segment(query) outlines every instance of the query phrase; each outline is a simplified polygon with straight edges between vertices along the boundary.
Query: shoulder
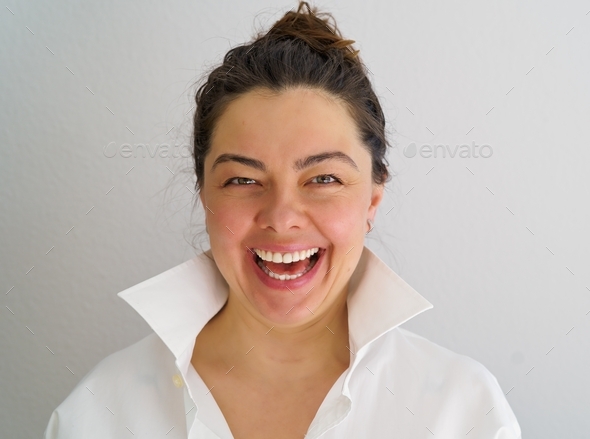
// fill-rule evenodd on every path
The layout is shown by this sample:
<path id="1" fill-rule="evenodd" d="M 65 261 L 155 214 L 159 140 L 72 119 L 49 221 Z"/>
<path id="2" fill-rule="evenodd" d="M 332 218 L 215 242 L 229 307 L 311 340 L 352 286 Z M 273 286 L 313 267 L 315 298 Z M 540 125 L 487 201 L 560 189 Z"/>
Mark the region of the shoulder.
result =
<path id="1" fill-rule="evenodd" d="M 125 393 L 124 390 L 135 389 L 142 386 L 152 386 L 165 375 L 175 374 L 174 357 L 163 342 L 156 334 L 152 333 L 135 343 L 106 357 L 93 367 L 75 388 L 74 392 L 92 391 L 107 392 L 114 394 Z"/>
<path id="2" fill-rule="evenodd" d="M 496 379 L 484 365 L 469 356 L 457 353 L 426 338 L 403 328 L 397 327 L 388 334 L 383 340 L 393 349 L 403 353 L 404 359 L 419 370 L 426 372 L 425 376 L 454 381 L 492 381 L 497 383 Z"/>
<path id="3" fill-rule="evenodd" d="M 160 338 L 154 333 L 151 334 L 125 348 L 115 352 L 109 355 L 102 360 L 89 372 L 85 378 L 86 380 L 107 378 L 126 379 L 136 376 L 139 373 L 155 373 L 161 366 L 174 361 L 174 357 Z"/>
<path id="4" fill-rule="evenodd" d="M 431 419 L 431 425 L 443 425 L 449 429 L 448 433 L 464 435 L 475 424 L 479 425 L 480 437 L 509 438 L 520 438 L 520 428 L 513 412 L 496 378 L 484 365 L 472 358 L 455 352 L 401 327 L 397 327 L 377 339 L 366 355 L 366 363 L 372 363 L 379 372 L 380 380 L 388 383 L 389 389 L 409 404 L 415 404 L 426 418 Z"/>
<path id="5" fill-rule="evenodd" d="M 423 382 L 425 388 L 444 393 L 450 398 L 480 398 L 485 399 L 504 398 L 503 393 L 495 376 L 482 364 L 469 356 L 457 353 L 426 338 L 403 328 L 397 327 L 383 340 L 402 360 L 396 368 L 410 372 L 414 380 Z"/>
<path id="6" fill-rule="evenodd" d="M 131 430 L 135 435 L 146 427 L 135 424 L 141 412 L 149 420 L 151 411 L 155 412 L 152 419 L 156 422 L 159 402 L 167 402 L 171 407 L 182 401 L 182 395 L 173 385 L 171 377 L 177 372 L 173 355 L 157 335 L 153 333 L 139 341 L 104 358 L 85 375 L 67 397 L 53 412 L 45 432 L 45 439 L 67 439 L 79 437 L 90 438 L 113 438 L 120 437 Z"/>

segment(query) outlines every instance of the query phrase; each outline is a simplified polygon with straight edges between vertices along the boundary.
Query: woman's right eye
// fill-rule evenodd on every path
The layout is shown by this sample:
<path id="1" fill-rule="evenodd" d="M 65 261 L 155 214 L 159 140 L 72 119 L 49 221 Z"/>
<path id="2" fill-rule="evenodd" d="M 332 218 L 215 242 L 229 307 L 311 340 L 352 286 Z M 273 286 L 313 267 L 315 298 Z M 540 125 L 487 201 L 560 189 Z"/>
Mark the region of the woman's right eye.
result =
<path id="1" fill-rule="evenodd" d="M 254 182 L 254 180 L 249 178 L 239 177 L 235 177 L 226 181 L 223 186 L 234 185 L 249 185 L 253 183 L 244 183 L 247 182 Z M 233 183 L 233 182 L 237 182 L 238 183 Z"/>

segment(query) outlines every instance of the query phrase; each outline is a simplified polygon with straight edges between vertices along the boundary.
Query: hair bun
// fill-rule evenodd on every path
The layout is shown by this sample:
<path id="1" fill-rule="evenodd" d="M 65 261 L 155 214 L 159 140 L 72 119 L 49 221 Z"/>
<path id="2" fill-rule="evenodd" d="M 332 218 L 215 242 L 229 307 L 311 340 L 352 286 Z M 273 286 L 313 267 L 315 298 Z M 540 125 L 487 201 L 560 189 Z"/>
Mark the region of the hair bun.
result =
<path id="1" fill-rule="evenodd" d="M 367 73 L 368 69 L 351 46 L 355 41 L 343 38 L 332 15 L 326 12 L 319 13 L 306 2 L 297 0 L 298 8 L 287 12 L 266 31 L 258 31 L 250 42 L 231 48 L 225 55 L 222 63 L 211 70 L 195 95 L 196 109 L 193 127 L 193 155 L 197 180 L 196 187 L 200 193 L 205 180 L 205 159 L 210 151 L 218 121 L 230 105 L 239 97 L 254 91 L 277 96 L 288 90 L 301 87 L 321 90 L 343 105 L 353 121 L 359 138 L 371 156 L 371 177 L 373 184 L 382 185 L 390 178 L 386 156 L 388 144 L 385 128 L 385 116 Z"/>
<path id="2" fill-rule="evenodd" d="M 320 53 L 324 53 L 332 49 L 342 50 L 344 57 L 354 62 L 358 62 L 358 55 L 359 51 L 352 48 L 351 45 L 356 41 L 343 38 L 336 24 L 333 16 L 329 13 L 318 13 L 316 7 L 311 8 L 306 1 L 300 1 L 296 12 L 292 10 L 288 12 L 278 21 L 274 25 L 267 33 L 267 37 L 276 36 L 290 36 L 304 41 L 312 48 Z M 303 12 L 304 7 L 308 12 Z"/>

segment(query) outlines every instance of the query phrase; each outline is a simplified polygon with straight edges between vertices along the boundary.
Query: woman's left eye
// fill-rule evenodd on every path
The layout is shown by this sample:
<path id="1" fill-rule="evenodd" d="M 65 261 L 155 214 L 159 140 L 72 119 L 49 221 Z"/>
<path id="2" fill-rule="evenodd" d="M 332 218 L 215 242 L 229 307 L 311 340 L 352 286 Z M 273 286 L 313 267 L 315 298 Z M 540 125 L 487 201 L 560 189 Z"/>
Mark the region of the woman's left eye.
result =
<path id="1" fill-rule="evenodd" d="M 331 174 L 322 174 L 324 175 L 319 175 L 313 178 L 312 182 L 317 179 L 319 180 L 319 184 L 324 185 L 326 185 L 332 183 L 341 183 L 341 182 L 335 175 Z"/>

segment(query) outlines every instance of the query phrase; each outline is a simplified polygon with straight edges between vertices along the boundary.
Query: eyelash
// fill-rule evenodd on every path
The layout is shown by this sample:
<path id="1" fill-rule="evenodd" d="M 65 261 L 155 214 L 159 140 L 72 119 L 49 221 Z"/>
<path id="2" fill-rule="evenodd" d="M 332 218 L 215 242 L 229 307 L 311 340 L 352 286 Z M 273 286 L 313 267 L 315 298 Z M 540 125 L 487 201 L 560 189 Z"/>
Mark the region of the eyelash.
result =
<path id="1" fill-rule="evenodd" d="M 334 183 L 341 184 L 342 184 L 342 182 L 338 176 L 334 174 L 321 174 L 316 176 L 312 179 L 312 180 L 319 177 L 330 177 L 335 180 L 331 182 L 327 183 L 317 183 L 320 185 L 326 186 Z M 230 185 L 233 180 L 242 179 L 250 180 L 255 181 L 255 180 L 249 178 L 243 177 L 233 177 L 229 179 L 223 184 L 223 187 Z M 234 186 L 247 186 L 251 184 L 249 184 L 237 184 Z"/>

